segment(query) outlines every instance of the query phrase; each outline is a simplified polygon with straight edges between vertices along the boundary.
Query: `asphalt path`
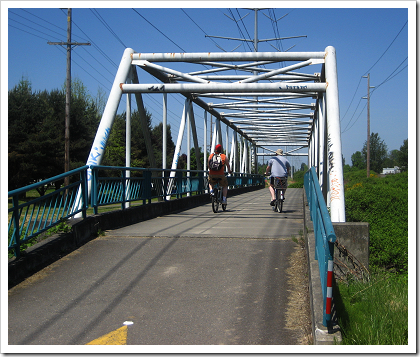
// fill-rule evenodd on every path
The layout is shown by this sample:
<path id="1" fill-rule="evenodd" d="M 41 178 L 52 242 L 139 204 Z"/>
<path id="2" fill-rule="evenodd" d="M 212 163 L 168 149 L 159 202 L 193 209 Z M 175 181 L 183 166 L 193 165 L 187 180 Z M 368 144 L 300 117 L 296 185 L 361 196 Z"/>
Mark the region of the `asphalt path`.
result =
<path id="1" fill-rule="evenodd" d="M 296 247 L 292 237 L 300 237 L 303 227 L 302 189 L 287 189 L 283 213 L 273 212 L 269 203 L 270 197 L 267 189 L 228 198 L 228 210 L 214 214 L 210 204 L 164 216 L 122 228 L 108 231 L 10 290 L 8 304 L 8 344 L 16 346 L 75 345 L 97 344 L 158 345 L 292 345 L 297 343 L 295 331 L 286 326 L 286 308 L 293 283 L 285 272 L 290 267 L 290 257 Z"/>

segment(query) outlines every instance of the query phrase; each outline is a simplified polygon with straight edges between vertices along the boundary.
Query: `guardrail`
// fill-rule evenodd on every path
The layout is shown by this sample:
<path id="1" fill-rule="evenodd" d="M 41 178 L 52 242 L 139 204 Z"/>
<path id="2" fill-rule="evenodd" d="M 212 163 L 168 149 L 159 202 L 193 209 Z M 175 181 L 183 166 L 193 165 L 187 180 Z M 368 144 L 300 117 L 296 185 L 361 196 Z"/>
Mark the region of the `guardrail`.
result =
<path id="1" fill-rule="evenodd" d="M 333 270 L 334 245 L 336 237 L 328 210 L 323 196 L 320 187 L 315 168 L 312 167 L 304 176 L 304 185 L 310 211 L 311 219 L 313 223 L 315 239 L 315 258 L 318 262 L 321 280 L 323 299 L 323 325 L 327 327 L 331 320 L 332 286 Z"/>
<path id="2" fill-rule="evenodd" d="M 121 204 L 121 209 L 125 209 L 128 202 L 136 202 L 140 204 L 151 204 L 153 199 L 164 200 L 177 199 L 190 195 L 204 193 L 208 186 L 207 172 L 195 170 L 170 170 L 123 167 L 118 167 L 86 165 L 82 167 L 54 177 L 8 192 L 9 202 L 8 248 L 16 257 L 20 257 L 20 252 L 25 249 L 27 243 L 51 228 L 72 217 L 81 215 L 83 219 L 87 217 L 87 209 L 92 208 L 93 214 L 97 214 L 100 207 L 110 205 Z M 264 177 L 260 175 L 234 173 L 233 175 L 228 177 L 229 188 L 233 188 L 260 185 L 264 185 Z M 53 191 L 35 199 L 25 200 L 26 192 L 34 190 L 44 191 L 54 186 Z M 88 199 L 88 181 L 91 181 L 90 203 Z M 65 177 L 69 177 L 69 185 L 63 186 Z"/>

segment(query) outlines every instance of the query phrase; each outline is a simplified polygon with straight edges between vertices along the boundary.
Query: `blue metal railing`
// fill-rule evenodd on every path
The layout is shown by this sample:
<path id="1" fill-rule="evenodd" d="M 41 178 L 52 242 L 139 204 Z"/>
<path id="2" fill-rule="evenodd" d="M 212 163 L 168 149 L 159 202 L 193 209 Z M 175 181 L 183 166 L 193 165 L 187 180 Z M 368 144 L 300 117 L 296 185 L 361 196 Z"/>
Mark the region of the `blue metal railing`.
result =
<path id="1" fill-rule="evenodd" d="M 311 218 L 314 227 L 315 243 L 315 258 L 318 262 L 323 296 L 323 323 L 325 327 L 330 323 L 331 319 L 332 282 L 334 250 L 334 245 L 336 238 L 330 216 L 323 196 L 320 187 L 316 172 L 314 166 L 304 175 L 304 185 L 310 211 Z"/>
<path id="2" fill-rule="evenodd" d="M 14 251 L 15 256 L 19 256 L 21 246 L 33 238 L 58 224 L 62 221 L 80 212 L 85 219 L 88 206 L 87 191 L 87 178 L 86 173 L 88 166 L 85 166 L 68 172 L 9 192 L 8 195 L 12 202 L 12 206 L 7 210 L 11 216 L 9 219 L 8 231 L 9 239 L 9 249 Z M 26 192 L 53 185 L 57 182 L 63 181 L 68 176 L 70 184 L 45 195 L 26 202 L 24 200 L 18 201 L 22 196 L 26 197 Z M 83 194 L 78 195 L 79 189 Z M 74 207 L 81 207 L 75 210 Z"/>
<path id="3" fill-rule="evenodd" d="M 9 207 L 8 248 L 16 257 L 20 257 L 20 251 L 24 249 L 26 243 L 64 220 L 81 214 L 84 219 L 87 215 L 86 211 L 89 207 L 93 208 L 93 213 L 97 215 L 99 207 L 108 205 L 121 204 L 121 208 L 125 209 L 127 202 L 140 202 L 140 204 L 150 204 L 153 199 L 165 200 L 182 198 L 183 196 L 204 193 L 208 186 L 207 173 L 203 171 L 191 170 L 171 170 L 100 166 L 91 165 L 82 167 L 37 183 L 8 192 L 10 208 Z M 259 175 L 237 174 L 228 177 L 229 188 L 233 188 L 260 185 L 264 185 L 264 177 Z M 30 191 L 55 186 L 59 188 L 40 197 L 25 201 L 26 193 Z M 88 181 L 91 181 L 90 206 L 88 199 Z M 69 176 L 69 185 L 62 187 L 62 181 Z"/>

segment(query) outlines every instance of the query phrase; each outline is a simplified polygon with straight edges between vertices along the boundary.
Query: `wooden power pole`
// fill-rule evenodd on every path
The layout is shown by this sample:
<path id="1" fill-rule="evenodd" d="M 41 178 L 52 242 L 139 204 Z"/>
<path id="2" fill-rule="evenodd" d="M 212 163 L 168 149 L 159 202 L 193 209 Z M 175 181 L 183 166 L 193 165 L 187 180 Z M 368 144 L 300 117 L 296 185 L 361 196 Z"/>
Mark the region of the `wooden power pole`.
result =
<path id="1" fill-rule="evenodd" d="M 72 19 L 71 17 L 72 13 L 72 9 L 68 7 L 67 24 L 67 42 L 48 42 L 49 45 L 57 45 L 66 46 L 67 50 L 67 59 L 66 82 L 66 92 L 65 115 L 65 158 L 64 171 L 66 172 L 70 171 L 70 159 L 69 155 L 70 147 L 70 111 L 71 89 L 71 54 L 72 46 L 85 45 L 90 45 L 90 43 L 71 42 L 71 29 Z M 69 178 L 66 176 L 64 184 L 67 185 L 69 184 Z"/>
<path id="2" fill-rule="evenodd" d="M 370 72 L 367 76 L 363 76 L 363 78 L 367 78 L 367 97 L 362 98 L 367 100 L 367 178 L 371 177 L 370 176 L 370 89 L 375 87 L 374 86 L 370 87 Z"/>

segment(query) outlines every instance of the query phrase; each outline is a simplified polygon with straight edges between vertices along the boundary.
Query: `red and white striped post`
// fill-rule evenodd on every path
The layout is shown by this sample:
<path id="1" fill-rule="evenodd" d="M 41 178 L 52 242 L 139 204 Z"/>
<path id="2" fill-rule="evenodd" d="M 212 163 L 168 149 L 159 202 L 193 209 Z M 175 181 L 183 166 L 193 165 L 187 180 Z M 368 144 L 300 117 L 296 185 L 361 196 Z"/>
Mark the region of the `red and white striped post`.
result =
<path id="1" fill-rule="evenodd" d="M 332 297 L 332 293 L 333 273 L 333 267 L 334 265 L 333 260 L 328 260 L 327 282 L 326 306 L 326 315 L 327 320 L 330 320 L 331 316 Z"/>

